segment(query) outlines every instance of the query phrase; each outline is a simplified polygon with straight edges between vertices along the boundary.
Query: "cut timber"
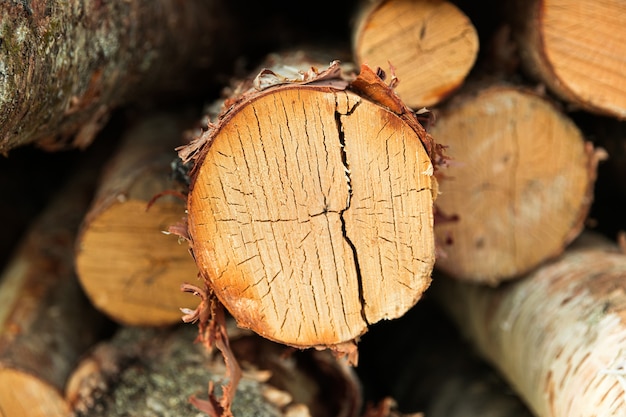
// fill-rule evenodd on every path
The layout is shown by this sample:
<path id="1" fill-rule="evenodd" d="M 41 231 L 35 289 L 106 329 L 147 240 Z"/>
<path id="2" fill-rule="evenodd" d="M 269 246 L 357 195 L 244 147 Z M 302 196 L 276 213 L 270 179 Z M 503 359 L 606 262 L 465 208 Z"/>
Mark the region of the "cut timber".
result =
<path id="1" fill-rule="evenodd" d="M 512 13 L 516 28 L 517 42 L 525 69 L 562 98 L 589 111 L 605 114 L 622 119 L 626 118 L 626 74 L 623 57 L 626 56 L 626 44 L 624 40 L 626 24 L 626 3 L 620 0 L 518 0 Z"/>
<path id="2" fill-rule="evenodd" d="M 154 96 L 158 93 L 197 93 L 209 90 L 207 72 L 228 64 L 237 48 L 237 37 L 231 36 L 234 26 L 220 1 L 139 0 L 116 2 L 0 2 L 0 153 L 6 153 L 12 148 L 34 142 L 52 149 L 70 140 L 73 146 L 86 147 L 104 124 L 113 109 L 141 96 Z M 229 38 L 228 46 L 220 39 Z"/>
<path id="3" fill-rule="evenodd" d="M 391 64 L 399 81 L 396 91 L 405 103 L 412 108 L 435 105 L 456 90 L 463 82 L 475 63 L 479 47 L 479 41 L 476 29 L 466 15 L 451 2 L 436 0 L 384 0 L 372 2 L 362 9 L 357 18 L 353 38 L 353 49 L 356 63 L 365 63 L 372 67 L 379 67 L 386 71 Z"/>
<path id="4" fill-rule="evenodd" d="M 327 69 L 301 73 L 301 81 L 288 82 L 276 75 L 281 84 L 253 89 L 233 99 L 216 123 L 180 154 L 197 151 L 188 200 L 188 227 L 192 249 L 200 270 L 216 295 L 242 326 L 270 339 L 297 347 L 319 346 L 353 350 L 352 341 L 366 331 L 368 324 L 401 316 L 415 304 L 429 285 L 434 259 L 433 212 L 434 176 L 430 153 L 436 147 L 412 113 L 368 66 L 361 67 L 361 75 L 348 84 L 336 62 Z M 264 70 L 254 83 L 269 74 Z M 386 107 L 362 97 L 386 103 Z"/>
<path id="5" fill-rule="evenodd" d="M 83 359 L 70 378 L 66 394 L 75 416 L 82 417 L 153 416 L 200 416 L 192 402 L 205 399 L 209 381 L 218 385 L 225 377 L 224 362 L 207 353 L 201 345 L 193 342 L 198 333 L 195 326 L 185 325 L 174 329 L 160 330 L 124 327 L 109 341 L 101 343 Z M 334 417 L 357 417 L 361 403 L 359 384 L 353 370 L 334 358 L 327 352 L 312 351 L 294 352 L 251 333 L 235 330 L 230 332 L 231 344 L 238 361 L 244 364 L 243 377 L 238 386 L 231 413 L 236 416 L 282 417 L 295 416 Z"/>
<path id="6" fill-rule="evenodd" d="M 588 416 L 621 417 L 626 415 L 626 283 L 626 256 L 597 238 L 583 234 L 580 240 L 559 258 L 542 266 L 524 278 L 495 289 L 437 277 L 433 290 L 460 328 L 477 347 L 481 353 L 499 369 L 538 417 L 579 417 Z"/>
<path id="7" fill-rule="evenodd" d="M 431 133 L 443 144 L 449 146 L 448 151 L 454 162 L 445 173 L 449 178 L 440 183 L 440 196 L 436 204 L 444 215 L 458 215 L 458 220 L 439 223 L 435 229 L 438 241 L 447 243 L 441 247 L 446 254 L 437 259 L 437 267 L 459 279 L 494 284 L 523 274 L 549 258 L 559 255 L 581 230 L 590 207 L 599 153 L 595 153 L 590 143 L 585 143 L 581 133 L 571 120 L 545 99 L 531 92 L 512 86 L 492 84 L 475 93 L 460 94 L 442 111 Z"/>
<path id="8" fill-rule="evenodd" d="M 2 417 L 66 416 L 68 409 L 63 396 L 63 391 L 67 378 L 82 354 L 100 337 L 106 322 L 102 316 L 96 312 L 82 292 L 73 270 L 73 247 L 75 235 L 81 219 L 89 204 L 96 178 L 95 166 L 77 173 L 45 209 L 27 232 L 0 277 L 0 413 Z"/>
<path id="9" fill-rule="evenodd" d="M 125 135 L 115 157 L 106 168 L 94 201 L 82 224 L 76 246 L 76 269 L 82 286 L 95 306 L 117 322 L 129 325 L 167 325 L 181 321 L 180 309 L 196 302 L 194 297 L 180 290 L 181 284 L 197 277 L 198 271 L 186 245 L 181 245 L 176 236 L 163 234 L 170 226 L 180 221 L 185 215 L 184 197 L 162 196 L 148 208 L 150 201 L 161 192 L 182 188 L 172 177 L 171 163 L 177 158 L 174 148 L 182 143 L 182 134 L 188 117 L 164 113 L 146 117 L 135 124 Z"/>

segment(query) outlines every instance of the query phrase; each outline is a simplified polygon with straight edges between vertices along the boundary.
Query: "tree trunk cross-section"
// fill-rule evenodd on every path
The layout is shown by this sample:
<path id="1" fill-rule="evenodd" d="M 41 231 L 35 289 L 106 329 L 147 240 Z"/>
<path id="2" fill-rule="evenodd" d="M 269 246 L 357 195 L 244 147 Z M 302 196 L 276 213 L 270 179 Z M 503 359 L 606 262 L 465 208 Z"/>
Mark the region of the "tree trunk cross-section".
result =
<path id="1" fill-rule="evenodd" d="M 188 200 L 189 230 L 194 255 L 216 294 L 243 327 L 247 327 L 268 338 L 297 347 L 331 346 L 350 341 L 365 332 L 369 323 L 401 316 L 417 301 L 428 286 L 434 261 L 433 214 L 433 166 L 418 133 L 397 114 L 350 91 L 310 86 L 284 86 L 260 95 L 233 110 L 222 124 L 196 169 Z"/>

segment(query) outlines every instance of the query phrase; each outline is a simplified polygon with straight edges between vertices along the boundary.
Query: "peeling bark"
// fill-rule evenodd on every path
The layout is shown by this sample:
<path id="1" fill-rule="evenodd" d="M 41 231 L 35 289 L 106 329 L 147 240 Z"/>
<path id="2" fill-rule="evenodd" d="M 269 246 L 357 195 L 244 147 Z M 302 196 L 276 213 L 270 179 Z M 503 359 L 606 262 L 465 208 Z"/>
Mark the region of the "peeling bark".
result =
<path id="1" fill-rule="evenodd" d="M 626 412 L 626 293 L 624 285 L 626 278 L 626 255 L 618 251 L 616 245 L 586 232 L 562 256 L 544 265 L 517 281 L 495 288 L 473 285 L 439 277 L 433 287 L 433 292 L 461 330 L 487 360 L 496 366 L 536 415 L 548 417 L 580 417 L 593 415 L 611 417 L 623 416 Z"/>

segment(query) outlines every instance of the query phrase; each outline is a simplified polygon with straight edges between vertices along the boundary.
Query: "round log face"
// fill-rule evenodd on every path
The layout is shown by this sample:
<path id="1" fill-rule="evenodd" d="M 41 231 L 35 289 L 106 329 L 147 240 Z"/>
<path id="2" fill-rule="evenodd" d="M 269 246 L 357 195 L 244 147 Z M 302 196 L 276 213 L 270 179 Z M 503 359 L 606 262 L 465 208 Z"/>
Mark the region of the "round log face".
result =
<path id="1" fill-rule="evenodd" d="M 494 284 L 523 274 L 547 259 L 560 254 L 568 243 L 580 231 L 591 200 L 589 193 L 593 184 L 594 175 L 590 170 L 590 157 L 582 135 L 573 122 L 559 112 L 545 100 L 533 94 L 512 88 L 491 87 L 474 96 L 470 96 L 444 113 L 433 130 L 433 136 L 448 146 L 448 153 L 456 161 L 445 172 L 450 178 L 440 182 L 441 197 L 436 202 L 444 214 L 457 214 L 460 220 L 437 225 L 435 232 L 441 242 L 451 238 L 451 243 L 443 248 L 446 254 L 438 260 L 437 266 L 459 279 Z"/>
<path id="2" fill-rule="evenodd" d="M 626 75 L 623 58 L 626 54 L 626 46 L 623 35 L 626 12 L 626 3 L 620 0 L 592 0 L 576 1 L 551 0 L 542 2 L 540 28 L 543 44 L 539 46 L 544 53 L 546 61 L 553 71 L 556 79 L 551 81 L 559 89 L 569 90 L 580 104 L 623 119 L 626 115 Z"/>
<path id="3" fill-rule="evenodd" d="M 325 89 L 289 87 L 266 93 L 240 107 L 220 127 L 198 167 L 188 199 L 189 229 L 194 255 L 201 270 L 217 295 L 242 327 L 247 327 L 268 338 L 294 346 L 328 346 L 352 340 L 366 331 L 367 325 L 381 319 L 398 317 L 415 304 L 429 284 L 434 260 L 432 176 L 432 165 L 419 137 L 400 117 L 350 92 Z"/>
<path id="4" fill-rule="evenodd" d="M 408 106 L 415 108 L 437 104 L 448 96 L 460 86 L 474 65 L 479 50 L 479 41 L 477 31 L 467 16 L 451 2 L 427 0 L 386 0 L 375 3 L 374 7 L 363 12 L 357 29 L 354 34 L 353 47 L 356 60 L 374 67 L 379 67 L 386 71 L 392 66 L 400 82 L 396 88 L 396 92 Z"/>
<path id="5" fill-rule="evenodd" d="M 79 242 L 76 258 L 76 266 L 81 284 L 92 303 L 116 322 L 127 325 L 161 326 L 181 322 L 180 308 L 190 306 L 197 302 L 194 296 L 180 291 L 181 284 L 198 275 L 197 268 L 185 245 L 181 245 L 175 236 L 168 236 L 163 233 L 184 215 L 184 205 L 174 201 L 158 201 L 146 212 L 147 204 L 144 200 L 130 200 L 114 203 L 92 220 Z"/>
<path id="6" fill-rule="evenodd" d="M 34 376 L 21 371 L 9 368 L 5 368 L 0 371 L 0 387 L 0 415 L 5 415 L 14 417 L 39 416 L 60 416 L 69 415 L 69 408 L 64 399 L 58 387 L 53 386 Z"/>

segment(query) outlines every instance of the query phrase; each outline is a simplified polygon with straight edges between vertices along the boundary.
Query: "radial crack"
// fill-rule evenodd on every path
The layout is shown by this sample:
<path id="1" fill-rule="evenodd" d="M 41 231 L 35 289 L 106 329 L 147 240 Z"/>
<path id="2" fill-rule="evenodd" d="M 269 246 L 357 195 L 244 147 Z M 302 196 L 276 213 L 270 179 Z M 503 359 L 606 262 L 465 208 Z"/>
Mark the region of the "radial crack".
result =
<path id="1" fill-rule="evenodd" d="M 344 216 L 344 212 L 350 208 L 352 193 L 352 183 L 349 163 L 347 159 L 345 135 L 342 122 L 342 116 L 350 116 L 356 109 L 360 103 L 360 101 L 356 103 L 353 107 L 343 114 L 338 111 L 339 104 L 336 97 L 336 105 L 334 113 L 338 137 L 340 143 L 341 157 L 342 163 L 344 167 L 346 181 L 348 188 L 348 194 L 346 203 L 344 209 L 340 210 L 339 215 L 342 230 L 342 234 L 345 241 L 350 248 L 353 254 L 354 263 L 358 286 L 359 299 L 361 307 L 361 316 L 365 323 L 369 325 L 365 312 L 365 302 L 363 288 L 363 283 L 359 261 L 357 248 L 349 237 L 346 228 L 346 224 Z"/>

